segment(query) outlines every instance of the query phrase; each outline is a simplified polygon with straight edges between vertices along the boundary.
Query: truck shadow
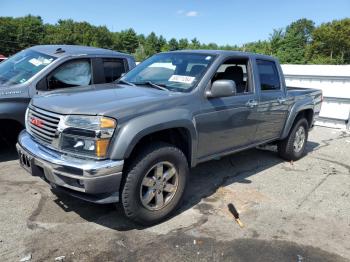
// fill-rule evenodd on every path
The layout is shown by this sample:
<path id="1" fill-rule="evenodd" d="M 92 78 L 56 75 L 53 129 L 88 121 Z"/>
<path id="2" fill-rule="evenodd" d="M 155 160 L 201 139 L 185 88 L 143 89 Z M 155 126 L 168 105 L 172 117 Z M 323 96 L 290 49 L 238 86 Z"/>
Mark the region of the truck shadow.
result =
<path id="1" fill-rule="evenodd" d="M 234 183 L 243 183 L 247 184 L 254 183 L 249 178 L 262 171 L 267 170 L 271 167 L 284 162 L 276 153 L 275 147 L 270 146 L 260 149 L 253 149 L 224 157 L 222 159 L 210 161 L 199 165 L 191 170 L 191 173 L 183 202 L 181 206 L 170 219 L 174 218 L 189 209 L 197 205 L 203 199 L 210 197 L 217 192 L 218 189 Z M 126 231 L 134 229 L 143 229 L 144 227 L 138 225 L 127 219 L 124 215 L 121 206 L 116 209 L 114 205 L 99 205 L 86 202 L 69 196 L 59 192 L 53 191 L 59 198 L 54 202 L 67 212 L 75 212 L 81 216 L 85 220 L 119 231 Z M 319 143 L 309 142 L 307 146 L 307 152 L 311 152 L 319 146 Z M 236 200 L 232 199 L 233 203 Z"/>

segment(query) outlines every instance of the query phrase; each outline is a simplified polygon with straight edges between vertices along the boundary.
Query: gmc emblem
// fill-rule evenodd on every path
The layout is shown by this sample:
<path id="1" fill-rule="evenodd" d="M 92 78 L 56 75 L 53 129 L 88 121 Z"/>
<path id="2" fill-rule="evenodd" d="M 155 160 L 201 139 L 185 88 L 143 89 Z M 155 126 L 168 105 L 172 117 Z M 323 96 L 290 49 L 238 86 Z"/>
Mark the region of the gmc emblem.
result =
<path id="1" fill-rule="evenodd" d="M 35 118 L 32 118 L 31 120 L 31 124 L 33 124 L 33 125 L 41 128 L 45 125 L 43 125 L 43 121 L 39 119 Z"/>

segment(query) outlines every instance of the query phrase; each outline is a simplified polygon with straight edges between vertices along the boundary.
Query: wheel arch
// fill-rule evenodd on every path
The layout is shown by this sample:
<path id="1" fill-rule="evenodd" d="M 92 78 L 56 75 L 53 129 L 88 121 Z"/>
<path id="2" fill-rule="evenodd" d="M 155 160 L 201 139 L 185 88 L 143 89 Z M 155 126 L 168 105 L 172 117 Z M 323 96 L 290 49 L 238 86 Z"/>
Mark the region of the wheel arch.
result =
<path id="1" fill-rule="evenodd" d="M 179 120 L 175 120 L 163 123 L 143 126 L 137 123 L 137 125 L 129 124 L 120 130 L 114 140 L 113 146 L 111 149 L 110 154 L 112 159 L 123 159 L 127 161 L 129 159 L 145 144 L 154 141 L 160 141 L 175 145 L 182 150 L 186 157 L 190 166 L 195 165 L 195 159 L 194 157 L 196 153 L 197 135 L 193 122 L 188 119 L 183 119 Z"/>
<path id="2" fill-rule="evenodd" d="M 282 132 L 281 139 L 283 139 L 287 137 L 292 128 L 294 123 L 298 120 L 303 117 L 305 117 L 309 125 L 309 128 L 311 128 L 313 124 L 314 112 L 314 107 L 313 103 L 309 102 L 305 103 L 306 102 L 302 100 L 300 103 L 295 104 L 290 112 L 285 124 L 284 128 Z"/>
<path id="3" fill-rule="evenodd" d="M 8 118 L 6 119 L 0 119 L 0 140 L 4 141 L 9 144 L 12 144 L 16 142 L 17 141 L 11 141 L 15 139 L 16 139 L 21 130 L 25 129 L 24 128 L 23 124 L 17 120 Z"/>

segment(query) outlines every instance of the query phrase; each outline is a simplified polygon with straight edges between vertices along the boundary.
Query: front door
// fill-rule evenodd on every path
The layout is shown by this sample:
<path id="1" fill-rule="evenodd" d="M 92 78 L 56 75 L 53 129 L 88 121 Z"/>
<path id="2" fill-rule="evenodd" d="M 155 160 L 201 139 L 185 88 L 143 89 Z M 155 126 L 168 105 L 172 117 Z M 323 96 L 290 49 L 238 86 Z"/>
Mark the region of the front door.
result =
<path id="1" fill-rule="evenodd" d="M 74 59 L 64 63 L 54 70 L 47 78 L 47 84 L 48 90 L 54 90 L 64 88 L 68 88 L 82 86 L 86 86 L 92 84 L 93 80 L 92 70 L 91 65 L 91 60 L 87 58 L 82 59 Z"/>
<path id="2" fill-rule="evenodd" d="M 228 59 L 220 66 L 212 81 L 223 79 L 236 81 L 237 91 L 236 95 L 230 97 L 210 98 L 204 99 L 201 108 L 201 113 L 195 117 L 198 133 L 198 160 L 207 158 L 213 155 L 228 152 L 250 144 L 254 141 L 257 124 L 256 121 L 256 111 L 257 99 L 256 94 L 253 89 L 250 73 L 251 72 L 248 59 Z"/>

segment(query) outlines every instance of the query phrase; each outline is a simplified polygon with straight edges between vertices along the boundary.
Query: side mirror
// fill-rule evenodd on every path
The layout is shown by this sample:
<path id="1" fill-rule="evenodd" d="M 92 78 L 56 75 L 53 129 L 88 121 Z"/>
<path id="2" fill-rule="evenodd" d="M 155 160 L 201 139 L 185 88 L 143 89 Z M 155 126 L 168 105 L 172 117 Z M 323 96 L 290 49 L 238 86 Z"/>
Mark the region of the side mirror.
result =
<path id="1" fill-rule="evenodd" d="M 39 91 L 47 91 L 48 89 L 46 78 L 45 77 L 39 81 L 36 86 L 36 89 Z"/>
<path id="2" fill-rule="evenodd" d="M 236 84 L 234 81 L 230 80 L 217 80 L 212 83 L 211 89 L 206 92 L 206 96 L 209 98 L 226 97 L 235 95 L 237 93 L 236 88 Z"/>

